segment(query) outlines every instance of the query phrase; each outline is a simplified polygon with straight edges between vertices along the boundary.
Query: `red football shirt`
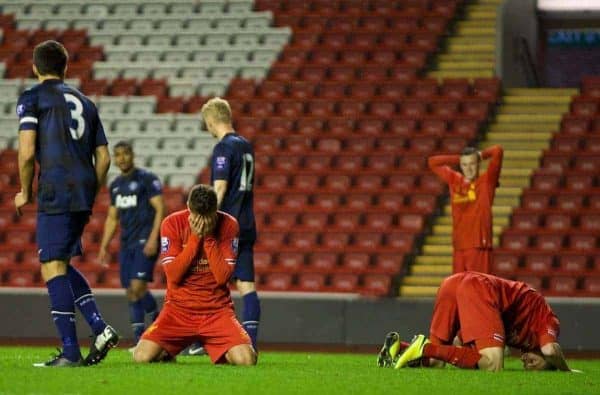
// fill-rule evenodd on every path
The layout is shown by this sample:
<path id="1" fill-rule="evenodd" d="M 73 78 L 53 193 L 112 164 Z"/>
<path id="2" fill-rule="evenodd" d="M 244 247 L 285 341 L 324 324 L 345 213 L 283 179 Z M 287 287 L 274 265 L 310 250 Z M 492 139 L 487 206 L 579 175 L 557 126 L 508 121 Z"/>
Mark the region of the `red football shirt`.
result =
<path id="1" fill-rule="evenodd" d="M 495 341 L 525 350 L 533 350 L 557 339 L 559 330 L 559 322 L 542 295 L 523 282 L 513 281 L 486 274 L 473 272 L 463 272 L 448 277 L 442 284 L 438 292 L 431 325 L 431 334 L 445 342 L 450 343 L 460 328 L 462 340 L 466 343 L 479 342 L 492 346 Z"/>
<path id="2" fill-rule="evenodd" d="M 478 248 L 491 248 L 493 244 L 492 233 L 492 215 L 491 208 L 495 194 L 495 188 L 497 187 L 502 163 L 503 151 L 500 146 L 492 146 L 482 152 L 482 159 L 491 158 L 487 170 L 475 180 L 471 182 L 466 181 L 462 173 L 453 170 L 450 166 L 459 164 L 461 155 L 439 155 L 430 157 L 428 161 L 430 169 L 449 185 L 451 201 L 453 224 L 453 246 L 455 250 Z"/>
<path id="3" fill-rule="evenodd" d="M 233 306 L 228 286 L 228 282 L 234 270 L 236 262 L 239 227 L 235 218 L 219 210 L 216 228 L 212 235 L 201 238 L 191 232 L 188 218 L 190 214 L 189 210 L 183 210 L 173 213 L 164 219 L 161 225 L 161 254 L 160 261 L 163 266 L 167 279 L 167 289 L 165 301 L 174 307 L 193 313 L 209 313 L 223 308 Z"/>

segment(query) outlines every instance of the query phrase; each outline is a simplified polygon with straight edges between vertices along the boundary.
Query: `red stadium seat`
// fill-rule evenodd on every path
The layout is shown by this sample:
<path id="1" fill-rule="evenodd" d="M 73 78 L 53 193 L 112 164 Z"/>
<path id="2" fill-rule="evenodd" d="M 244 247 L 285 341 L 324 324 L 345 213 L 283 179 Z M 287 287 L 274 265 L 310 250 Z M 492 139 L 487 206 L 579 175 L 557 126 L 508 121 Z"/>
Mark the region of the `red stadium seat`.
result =
<path id="1" fill-rule="evenodd" d="M 375 212 L 373 213 L 367 213 L 365 217 L 364 225 L 366 229 L 377 230 L 382 232 L 387 230 L 393 226 L 393 215 L 387 212 Z"/>
<path id="2" fill-rule="evenodd" d="M 502 277 L 512 275 L 517 272 L 519 267 L 520 255 L 516 252 L 504 251 L 500 251 L 496 250 L 493 255 L 492 266 L 492 271 L 493 273 Z"/>
<path id="3" fill-rule="evenodd" d="M 281 247 L 283 245 L 286 234 L 282 232 L 273 232 L 261 231 L 257 239 L 257 248 L 274 251 Z"/>
<path id="4" fill-rule="evenodd" d="M 310 250 L 314 248 L 317 244 L 318 234 L 310 232 L 311 233 L 305 232 L 295 232 L 289 234 L 288 239 L 288 243 L 291 247 L 301 249 Z"/>
<path id="5" fill-rule="evenodd" d="M 339 156 L 335 157 L 335 162 L 334 167 L 337 169 L 352 172 L 358 171 L 363 168 L 364 160 L 362 156 L 354 155 L 351 156 L 347 155 Z"/>
<path id="6" fill-rule="evenodd" d="M 589 268 L 588 263 L 588 256 L 584 254 L 566 254 L 562 253 L 558 258 L 559 264 L 559 271 L 563 272 L 575 274 L 582 274 L 586 272 Z"/>
<path id="7" fill-rule="evenodd" d="M 592 250 L 597 248 L 597 237 L 592 233 L 584 233 L 574 232 L 569 235 L 569 248 L 576 250 Z"/>
<path id="8" fill-rule="evenodd" d="M 379 248 L 383 243 L 383 233 L 376 233 L 372 232 L 364 233 L 354 233 L 354 246 L 358 247 L 365 250 L 375 250 Z"/>
<path id="9" fill-rule="evenodd" d="M 550 278 L 548 290 L 544 293 L 556 295 L 571 296 L 576 292 L 577 286 L 577 278 L 575 277 L 554 276 Z"/>
<path id="10" fill-rule="evenodd" d="M 321 239 L 322 246 L 327 249 L 334 250 L 340 250 L 346 248 L 350 243 L 351 238 L 349 233 L 339 232 L 327 232 L 322 234 Z"/>
<path id="11" fill-rule="evenodd" d="M 375 174 L 371 174 L 367 175 L 359 175 L 354 177 L 354 186 L 355 190 L 366 191 L 375 191 L 380 189 L 383 185 L 384 180 L 383 176 Z M 384 169 L 380 169 L 380 171 L 385 171 Z"/>
<path id="12" fill-rule="evenodd" d="M 286 194 L 281 194 L 281 201 L 280 205 L 287 209 L 291 209 L 295 210 L 304 209 L 308 204 L 308 195 L 304 194 Z"/>
<path id="13" fill-rule="evenodd" d="M 331 167 L 332 160 L 333 158 L 329 155 L 312 155 L 304 157 L 304 167 L 309 170 L 316 171 L 320 171 L 328 169 Z"/>
<path id="14" fill-rule="evenodd" d="M 282 252 L 277 255 L 276 259 L 277 263 L 276 264 L 277 270 L 286 272 L 295 273 L 299 272 L 304 265 L 305 258 L 303 253 L 299 252 Z"/>
<path id="15" fill-rule="evenodd" d="M 272 168 L 286 172 L 292 172 L 297 170 L 301 167 L 301 163 L 302 157 L 300 156 L 283 155 L 279 156 L 272 156 Z"/>
<path id="16" fill-rule="evenodd" d="M 342 273 L 338 274 L 331 275 L 331 290 L 335 292 L 357 292 L 358 282 L 358 276 L 354 274 L 347 274 Z"/>
<path id="17" fill-rule="evenodd" d="M 324 290 L 325 286 L 326 275 L 322 273 L 301 273 L 298 277 L 298 290 L 308 292 L 319 292 Z"/>
<path id="18" fill-rule="evenodd" d="M 394 275 L 400 273 L 403 267 L 404 255 L 396 253 L 381 253 L 374 256 L 374 267 L 369 271 L 380 273 Z"/>
<path id="19" fill-rule="evenodd" d="M 376 296 L 384 296 L 389 295 L 392 281 L 390 275 L 373 274 L 369 274 L 364 276 L 364 282 L 363 286 L 360 290 L 361 294 L 373 295 Z"/>
<path id="20" fill-rule="evenodd" d="M 515 211 L 512 216 L 512 228 L 519 230 L 532 230 L 537 228 L 540 224 L 540 214 L 533 212 Z"/>
<path id="21" fill-rule="evenodd" d="M 405 196 L 401 194 L 393 193 L 385 193 L 387 194 L 382 194 L 378 196 L 378 207 L 384 209 L 392 211 L 397 211 L 405 205 Z"/>
<path id="22" fill-rule="evenodd" d="M 353 273 L 360 274 L 366 272 L 368 269 L 370 261 L 370 255 L 367 253 L 360 253 L 347 253 L 342 256 L 341 261 L 341 265 L 337 270 L 347 273 Z"/>
<path id="23" fill-rule="evenodd" d="M 316 207 L 327 210 L 330 210 L 337 207 L 340 203 L 341 199 L 341 196 L 337 194 L 316 194 L 312 196 L 312 204 Z"/>
<path id="24" fill-rule="evenodd" d="M 546 251 L 556 251 L 561 249 L 564 244 L 564 236 L 561 234 L 545 233 L 547 234 L 537 234 L 535 238 L 535 245 L 538 249 Z"/>
<path id="25" fill-rule="evenodd" d="M 307 270 L 312 272 L 325 273 L 330 273 L 334 271 L 337 266 L 338 259 L 338 255 L 333 252 L 317 252 L 309 255 L 308 260 L 308 266 Z"/>
<path id="26" fill-rule="evenodd" d="M 307 212 L 309 213 L 304 213 L 300 215 L 300 223 L 304 226 L 308 228 L 316 230 L 320 230 L 324 229 L 328 226 L 329 220 L 329 214 L 326 212 Z"/>
<path id="27" fill-rule="evenodd" d="M 275 291 L 286 291 L 291 287 L 293 278 L 291 273 L 272 273 L 266 274 L 263 278 L 263 282 L 261 285 L 261 289 Z"/>
<path id="28" fill-rule="evenodd" d="M 506 231 L 502 234 L 501 243 L 502 247 L 509 250 L 517 251 L 521 251 L 527 248 L 530 244 L 529 235 L 526 233 L 520 233 L 514 232 Z"/>
<path id="29" fill-rule="evenodd" d="M 339 212 L 333 214 L 333 226 L 338 229 L 351 230 L 358 228 L 361 222 L 361 214 L 353 212 L 354 213 L 347 213 Z"/>
<path id="30" fill-rule="evenodd" d="M 364 210 L 368 208 L 372 205 L 373 201 L 372 196 L 367 193 L 353 193 L 349 194 L 345 194 L 344 199 L 345 207 L 354 210 Z"/>
<path id="31" fill-rule="evenodd" d="M 525 257 L 525 269 L 529 271 L 541 274 L 545 274 L 551 272 L 553 269 L 553 256 L 549 254 L 526 254 Z"/>
<path id="32" fill-rule="evenodd" d="M 567 231 L 571 226 L 572 219 L 570 215 L 566 213 L 554 213 L 546 215 L 545 222 L 546 228 L 557 231 Z"/>
<path id="33" fill-rule="evenodd" d="M 596 296 L 596 297 L 600 295 L 600 276 L 595 276 L 593 277 L 585 277 L 583 281 L 583 290 L 590 296 Z"/>
<path id="34" fill-rule="evenodd" d="M 571 192 L 561 192 L 555 196 L 556 204 L 557 207 L 563 210 L 573 211 L 578 210 L 583 206 L 583 200 L 584 196 L 580 194 Z"/>
<path id="35" fill-rule="evenodd" d="M 302 190 L 311 191 L 317 189 L 320 185 L 320 177 L 315 174 L 304 174 L 302 175 L 297 175 L 293 177 L 292 184 L 294 187 Z"/>
<path id="36" fill-rule="evenodd" d="M 273 255 L 271 252 L 267 252 L 255 251 L 253 257 L 254 267 L 256 272 L 260 274 L 268 272 L 270 270 L 273 260 Z"/>
<path id="37" fill-rule="evenodd" d="M 414 242 L 414 233 L 405 231 L 400 231 L 392 230 L 394 231 L 387 232 L 385 238 L 385 246 L 390 247 L 396 251 L 403 252 L 409 252 L 412 250 Z"/>

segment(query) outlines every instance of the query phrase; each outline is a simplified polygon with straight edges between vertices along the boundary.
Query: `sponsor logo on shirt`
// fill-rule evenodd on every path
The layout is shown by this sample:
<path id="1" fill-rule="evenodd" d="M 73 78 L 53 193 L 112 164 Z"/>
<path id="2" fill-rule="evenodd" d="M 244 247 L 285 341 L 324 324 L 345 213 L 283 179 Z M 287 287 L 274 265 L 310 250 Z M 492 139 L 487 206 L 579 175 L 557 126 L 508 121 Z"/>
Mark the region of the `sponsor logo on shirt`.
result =
<path id="1" fill-rule="evenodd" d="M 469 185 L 469 189 L 465 192 L 461 190 L 456 190 L 452 199 L 454 204 L 455 203 L 467 203 L 472 202 L 476 200 L 477 196 L 475 189 L 475 185 L 476 184 L 472 183 Z"/>
<path id="2" fill-rule="evenodd" d="M 125 209 L 138 206 L 137 205 L 137 196 L 135 195 L 120 195 L 120 194 L 116 196 L 115 202 L 115 206 L 120 209 Z"/>
<path id="3" fill-rule="evenodd" d="M 164 237 L 161 237 L 161 253 L 164 253 L 168 251 L 170 243 L 170 240 L 166 237 L 162 236 Z"/>
<path id="4" fill-rule="evenodd" d="M 227 158 L 223 156 L 220 156 L 216 158 L 216 168 L 219 169 L 224 169 L 226 165 L 227 161 Z"/>

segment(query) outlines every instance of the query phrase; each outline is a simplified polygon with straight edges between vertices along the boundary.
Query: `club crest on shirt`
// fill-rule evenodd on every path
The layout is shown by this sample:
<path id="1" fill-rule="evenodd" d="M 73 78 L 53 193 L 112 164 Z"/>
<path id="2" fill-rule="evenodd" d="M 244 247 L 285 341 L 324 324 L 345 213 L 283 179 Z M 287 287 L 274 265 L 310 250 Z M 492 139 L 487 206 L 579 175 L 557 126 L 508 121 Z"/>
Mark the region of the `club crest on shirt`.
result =
<path id="1" fill-rule="evenodd" d="M 215 163 L 217 168 L 220 169 L 224 169 L 227 161 L 227 158 L 223 156 L 219 156 L 218 158 L 217 156 Z"/>
<path id="2" fill-rule="evenodd" d="M 162 236 L 164 237 L 161 237 L 161 253 L 164 253 L 168 251 L 170 243 L 170 240 L 166 237 Z"/>
<path id="3" fill-rule="evenodd" d="M 18 117 L 22 117 L 25 113 L 25 106 L 23 104 L 19 104 L 16 108 L 16 112 Z"/>
<path id="4" fill-rule="evenodd" d="M 135 181 L 131 181 L 129 184 L 129 189 L 132 191 L 136 190 L 138 186 L 138 183 Z"/>
<path id="5" fill-rule="evenodd" d="M 237 255 L 238 254 L 239 242 L 239 238 L 236 238 L 232 239 L 232 248 L 233 252 Z"/>

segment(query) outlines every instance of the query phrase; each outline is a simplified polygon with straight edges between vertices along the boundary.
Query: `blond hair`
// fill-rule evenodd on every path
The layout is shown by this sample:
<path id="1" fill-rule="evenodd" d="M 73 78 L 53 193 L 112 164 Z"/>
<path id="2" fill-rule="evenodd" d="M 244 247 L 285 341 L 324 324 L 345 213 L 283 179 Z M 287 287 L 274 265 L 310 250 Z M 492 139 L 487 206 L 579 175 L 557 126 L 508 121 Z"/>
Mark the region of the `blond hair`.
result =
<path id="1" fill-rule="evenodd" d="M 206 102 L 201 109 L 201 117 L 206 121 L 207 116 L 211 117 L 214 122 L 221 123 L 230 124 L 232 121 L 232 114 L 231 109 L 229 104 L 226 100 L 219 97 L 214 97 Z"/>

